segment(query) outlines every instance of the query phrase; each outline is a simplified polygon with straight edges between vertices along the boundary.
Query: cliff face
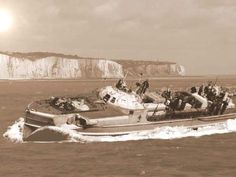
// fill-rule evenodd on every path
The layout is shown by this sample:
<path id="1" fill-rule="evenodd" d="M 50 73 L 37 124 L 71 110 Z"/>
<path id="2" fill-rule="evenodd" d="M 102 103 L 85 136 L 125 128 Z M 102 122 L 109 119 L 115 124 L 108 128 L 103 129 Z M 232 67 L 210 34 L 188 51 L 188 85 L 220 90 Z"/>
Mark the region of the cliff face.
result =
<path id="1" fill-rule="evenodd" d="M 129 71 L 129 76 L 138 76 L 141 72 L 145 76 L 151 76 L 153 77 L 163 75 L 182 75 L 185 69 L 174 63 L 167 63 L 153 62 L 143 61 L 145 62 L 115 60 L 99 59 L 83 58 L 75 56 L 73 57 L 60 56 L 56 55 L 45 56 L 44 58 L 31 58 L 26 56 L 20 55 L 19 56 L 10 54 L 2 53 L 0 56 L 0 79 L 31 79 L 43 79 L 76 78 L 119 78 L 123 77 L 125 72 Z"/>
<path id="2" fill-rule="evenodd" d="M 11 78 L 118 78 L 123 77 L 123 73 L 122 66 L 114 61 L 106 60 L 97 60 L 75 59 L 71 59 L 55 57 L 48 57 L 40 59 L 35 60 L 31 60 L 23 58 L 17 58 L 6 55 L 0 55 L 0 78 L 4 79 Z"/>
<path id="3" fill-rule="evenodd" d="M 139 75 L 142 73 L 143 76 L 149 77 L 168 76 L 174 76 L 181 75 L 181 76 L 185 75 L 185 68 L 182 66 L 178 64 L 172 62 L 168 62 L 150 61 L 133 61 L 123 60 L 125 61 L 119 60 L 118 63 L 120 63 L 123 67 L 125 72 L 126 70 L 130 75 L 135 76 Z"/>

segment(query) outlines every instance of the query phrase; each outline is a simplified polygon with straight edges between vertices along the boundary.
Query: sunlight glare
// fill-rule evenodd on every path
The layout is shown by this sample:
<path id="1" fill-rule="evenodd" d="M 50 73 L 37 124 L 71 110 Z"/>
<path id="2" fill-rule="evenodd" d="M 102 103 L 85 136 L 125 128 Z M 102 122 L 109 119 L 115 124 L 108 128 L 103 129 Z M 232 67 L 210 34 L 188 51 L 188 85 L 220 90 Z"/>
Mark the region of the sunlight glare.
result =
<path id="1" fill-rule="evenodd" d="M 5 32 L 9 30 L 12 24 L 12 17 L 9 11 L 1 9 L 0 10 L 0 32 Z"/>

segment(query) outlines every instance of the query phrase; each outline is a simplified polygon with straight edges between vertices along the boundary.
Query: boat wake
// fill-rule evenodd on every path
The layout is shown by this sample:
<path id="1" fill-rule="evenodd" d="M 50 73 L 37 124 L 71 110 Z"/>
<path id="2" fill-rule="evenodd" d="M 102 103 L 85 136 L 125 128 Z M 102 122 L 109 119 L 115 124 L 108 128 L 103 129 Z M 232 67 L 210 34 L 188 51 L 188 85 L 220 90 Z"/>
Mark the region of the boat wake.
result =
<path id="1" fill-rule="evenodd" d="M 135 140 L 158 139 L 175 139 L 187 137 L 199 137 L 207 135 L 220 134 L 236 132 L 236 117 L 235 119 L 231 119 L 224 122 L 201 127 L 196 130 L 191 128 L 182 126 L 170 127 L 169 126 L 163 127 L 159 127 L 152 130 L 143 131 L 139 132 L 134 132 L 127 135 L 117 136 L 84 136 L 74 130 L 72 130 L 70 126 L 65 126 L 59 127 L 49 126 L 44 128 L 55 132 L 56 133 L 68 136 L 69 140 L 63 142 L 81 142 L 79 143 L 88 142 L 107 142 L 126 141 Z M 13 142 L 19 143 L 23 143 L 23 133 L 24 119 L 20 117 L 13 125 L 9 126 L 7 130 L 3 135 L 3 137 Z M 40 141 L 40 143 L 48 143 L 48 141 Z M 56 142 L 60 142 L 62 141 L 58 141 Z"/>
<path id="2" fill-rule="evenodd" d="M 9 126 L 7 130 L 3 135 L 3 137 L 13 142 L 23 142 L 23 132 L 24 122 L 24 118 L 19 118 L 13 125 Z"/>

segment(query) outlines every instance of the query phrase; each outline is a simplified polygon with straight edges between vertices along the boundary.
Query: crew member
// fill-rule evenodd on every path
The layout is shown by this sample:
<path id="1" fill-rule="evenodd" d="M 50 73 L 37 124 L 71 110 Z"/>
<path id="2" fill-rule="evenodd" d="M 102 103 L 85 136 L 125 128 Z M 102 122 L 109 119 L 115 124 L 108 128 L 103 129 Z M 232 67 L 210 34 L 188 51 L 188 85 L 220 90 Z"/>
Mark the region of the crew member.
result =
<path id="1" fill-rule="evenodd" d="M 197 88 L 194 86 L 195 87 L 191 87 L 191 93 L 196 93 L 197 92 Z"/>
<path id="2" fill-rule="evenodd" d="M 229 96 L 228 98 L 229 93 L 225 91 L 224 97 L 222 103 L 222 107 L 220 113 L 220 114 L 224 114 L 225 111 L 229 103 L 230 100 Z"/>
<path id="3" fill-rule="evenodd" d="M 116 88 L 123 91 L 127 91 L 127 86 L 124 80 L 123 79 L 119 79 L 119 80 L 116 85 Z"/>
<path id="4" fill-rule="evenodd" d="M 203 96 L 204 86 L 205 85 L 201 85 L 199 88 L 198 93 L 200 96 Z"/>
<path id="5" fill-rule="evenodd" d="M 149 87 L 149 83 L 148 80 L 145 80 L 139 87 L 137 91 L 135 92 L 139 95 L 141 95 L 145 93 Z"/>
<path id="6" fill-rule="evenodd" d="M 149 84 L 148 79 L 144 81 L 143 84 L 143 94 L 146 93 L 147 89 L 149 88 Z"/>
<path id="7" fill-rule="evenodd" d="M 123 84 L 123 79 L 119 79 L 116 85 L 117 90 L 118 89 L 121 89 Z"/>

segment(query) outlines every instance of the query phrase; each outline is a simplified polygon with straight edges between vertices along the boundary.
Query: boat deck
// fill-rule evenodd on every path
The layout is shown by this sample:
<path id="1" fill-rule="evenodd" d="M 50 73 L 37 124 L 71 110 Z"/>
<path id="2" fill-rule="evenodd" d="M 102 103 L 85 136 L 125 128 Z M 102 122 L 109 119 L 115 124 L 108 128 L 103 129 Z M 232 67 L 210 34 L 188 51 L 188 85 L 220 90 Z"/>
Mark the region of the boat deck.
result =
<path id="1" fill-rule="evenodd" d="M 122 116 L 125 115 L 122 111 L 116 108 L 112 107 L 111 106 L 99 103 L 97 104 L 93 102 L 96 99 L 92 98 L 94 99 L 89 98 L 88 100 L 87 98 L 85 104 L 89 106 L 89 110 L 85 111 L 77 110 L 78 109 L 72 110 L 66 110 L 60 109 L 56 107 L 51 105 L 50 100 L 42 100 L 31 103 L 28 107 L 28 109 L 33 110 L 39 112 L 56 115 L 73 114 L 77 113 L 81 115 L 82 116 L 87 117 L 93 119 L 93 118 L 104 117 Z"/>

